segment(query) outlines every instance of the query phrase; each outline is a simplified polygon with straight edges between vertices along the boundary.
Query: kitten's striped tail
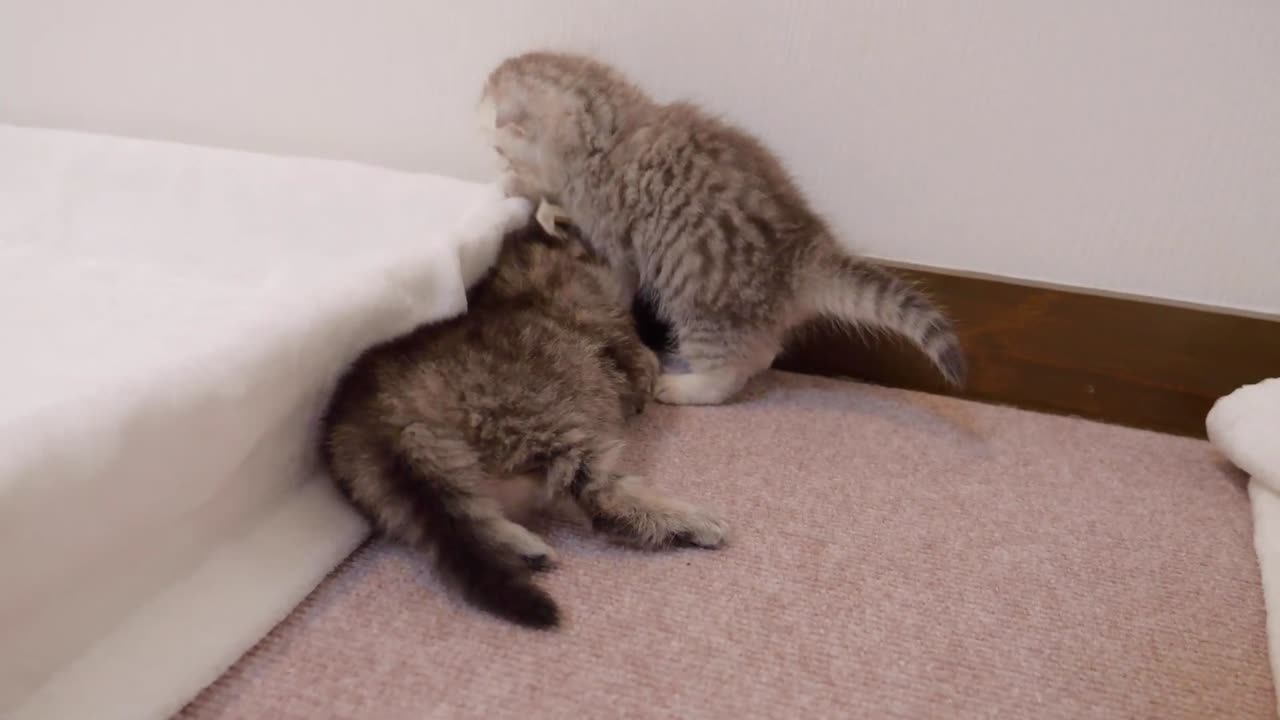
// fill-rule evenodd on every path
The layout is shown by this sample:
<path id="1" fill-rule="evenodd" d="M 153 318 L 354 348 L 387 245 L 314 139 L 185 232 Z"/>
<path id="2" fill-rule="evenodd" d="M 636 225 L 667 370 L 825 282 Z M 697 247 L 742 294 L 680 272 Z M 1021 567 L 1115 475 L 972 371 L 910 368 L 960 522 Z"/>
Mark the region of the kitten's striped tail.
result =
<path id="1" fill-rule="evenodd" d="M 841 254 L 833 253 L 814 265 L 820 279 L 813 285 L 811 301 L 819 314 L 859 326 L 890 330 L 904 337 L 925 353 L 950 385 L 958 388 L 964 384 L 967 372 L 967 363 L 950 320 L 922 291 L 887 269 L 868 261 Z"/>
<path id="2" fill-rule="evenodd" d="M 468 601 L 483 609 L 522 625 L 543 629 L 555 627 L 559 622 L 559 610 L 554 600 L 532 581 L 533 562 L 539 558 L 524 558 L 495 540 L 494 525 L 511 522 L 491 511 L 484 500 L 450 477 L 469 468 L 454 468 L 452 473 L 440 467 L 428 437 L 411 426 L 401 435 L 385 471 L 389 504 L 408 509 L 407 516 L 389 518 L 380 513 L 372 514 L 382 529 L 398 539 L 417 545 L 434 545 L 437 563 L 442 572 L 455 580 Z"/>

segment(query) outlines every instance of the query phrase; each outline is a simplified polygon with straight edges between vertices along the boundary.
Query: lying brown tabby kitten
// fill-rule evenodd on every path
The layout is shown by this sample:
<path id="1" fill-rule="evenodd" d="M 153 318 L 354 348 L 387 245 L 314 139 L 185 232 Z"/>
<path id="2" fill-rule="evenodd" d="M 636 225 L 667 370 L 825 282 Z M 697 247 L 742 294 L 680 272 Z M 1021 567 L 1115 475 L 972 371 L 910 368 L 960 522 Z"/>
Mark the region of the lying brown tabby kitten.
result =
<path id="1" fill-rule="evenodd" d="M 552 566 L 554 552 L 542 539 L 512 519 L 565 496 L 575 502 L 596 529 L 649 549 L 681 543 L 713 548 L 725 542 L 726 526 L 712 514 L 649 489 L 640 478 L 614 473 L 625 418 L 643 409 L 658 371 L 657 357 L 641 344 L 627 312 L 614 302 L 618 295 L 611 274 L 577 242 L 554 239 L 532 224 L 505 237 L 493 272 L 468 291 L 469 312 L 452 320 L 425 326 L 366 351 L 342 377 L 323 420 L 323 460 L 339 486 L 384 534 L 413 546 L 435 548 L 440 569 L 457 581 L 469 601 L 523 625 L 546 628 L 559 624 L 556 602 L 532 581 L 532 572 Z"/>
<path id="2" fill-rule="evenodd" d="M 481 104 L 494 147 L 507 163 L 506 187 L 511 194 L 554 202 L 581 228 L 597 253 L 608 260 L 626 294 L 646 294 L 674 332 L 678 357 L 669 366 L 688 368 L 689 372 L 666 371 L 656 383 L 656 399 L 674 404 L 715 404 L 731 398 L 751 376 L 770 365 L 792 330 L 815 315 L 898 332 L 922 349 L 951 384 L 962 384 L 966 364 L 949 321 L 922 293 L 886 269 L 851 254 L 836 239 L 826 222 L 811 208 L 778 159 L 755 138 L 688 103 L 658 104 L 614 69 L 588 57 L 537 51 L 506 60 L 488 76 Z"/>

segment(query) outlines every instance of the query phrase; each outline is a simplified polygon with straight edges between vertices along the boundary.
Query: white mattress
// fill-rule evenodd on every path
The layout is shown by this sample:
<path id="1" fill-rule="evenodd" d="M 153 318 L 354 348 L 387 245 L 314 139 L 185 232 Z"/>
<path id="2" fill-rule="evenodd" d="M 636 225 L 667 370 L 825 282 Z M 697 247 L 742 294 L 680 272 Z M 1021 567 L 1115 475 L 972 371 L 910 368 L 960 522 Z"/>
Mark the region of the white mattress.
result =
<path id="1" fill-rule="evenodd" d="M 18 718 L 166 718 L 252 645 L 360 541 L 367 529 L 315 472 L 314 424 L 337 372 L 366 345 L 465 309 L 464 286 L 488 265 L 503 231 L 528 219 L 528 205 L 503 199 L 493 187 L 336 162 L 286 158 L 0 125 L 0 459 L 0 716 Z"/>

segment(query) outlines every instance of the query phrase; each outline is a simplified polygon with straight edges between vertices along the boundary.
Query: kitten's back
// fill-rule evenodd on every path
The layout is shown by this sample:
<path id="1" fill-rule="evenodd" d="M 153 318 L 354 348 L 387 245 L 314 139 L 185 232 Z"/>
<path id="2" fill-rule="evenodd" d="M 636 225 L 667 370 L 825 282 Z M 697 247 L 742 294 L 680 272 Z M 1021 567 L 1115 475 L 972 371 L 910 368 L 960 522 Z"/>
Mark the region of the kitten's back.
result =
<path id="1" fill-rule="evenodd" d="M 650 178 L 631 178 L 635 186 L 664 188 L 650 199 L 652 206 L 632 210 L 650 214 L 657 244 L 639 248 L 649 262 L 640 259 L 641 268 L 650 270 L 645 280 L 663 287 L 656 294 L 713 293 L 734 302 L 690 301 L 695 310 L 679 320 L 696 321 L 699 313 L 719 310 L 730 323 L 760 327 L 765 335 L 783 334 L 815 314 L 851 324 L 895 331 L 921 349 L 952 386 L 963 385 L 967 365 L 949 319 L 923 292 L 888 269 L 858 257 L 839 242 L 824 219 L 814 211 L 780 159 L 752 134 L 689 103 L 677 102 L 654 109 L 648 130 L 639 130 L 631 141 L 637 165 L 653 168 L 663 182 L 656 183 Z M 626 197 L 644 197 L 644 191 Z"/>

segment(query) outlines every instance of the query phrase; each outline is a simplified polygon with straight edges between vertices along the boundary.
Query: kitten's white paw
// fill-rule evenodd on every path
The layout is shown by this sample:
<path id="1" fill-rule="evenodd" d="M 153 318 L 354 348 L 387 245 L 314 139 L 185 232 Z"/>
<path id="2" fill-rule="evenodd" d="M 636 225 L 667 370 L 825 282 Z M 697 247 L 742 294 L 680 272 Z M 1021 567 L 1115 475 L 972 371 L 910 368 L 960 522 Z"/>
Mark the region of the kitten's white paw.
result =
<path id="1" fill-rule="evenodd" d="M 520 524 L 503 519 L 494 524 L 493 530 L 496 541 L 513 551 L 531 568 L 537 570 L 545 570 L 554 567 L 558 561 L 556 553 L 543 539 Z"/>
<path id="2" fill-rule="evenodd" d="M 737 383 L 727 382 L 716 374 L 702 373 L 686 373 L 682 374 L 662 373 L 656 382 L 654 396 L 656 400 L 664 404 L 681 405 L 715 405 L 724 402 L 741 386 Z"/>

